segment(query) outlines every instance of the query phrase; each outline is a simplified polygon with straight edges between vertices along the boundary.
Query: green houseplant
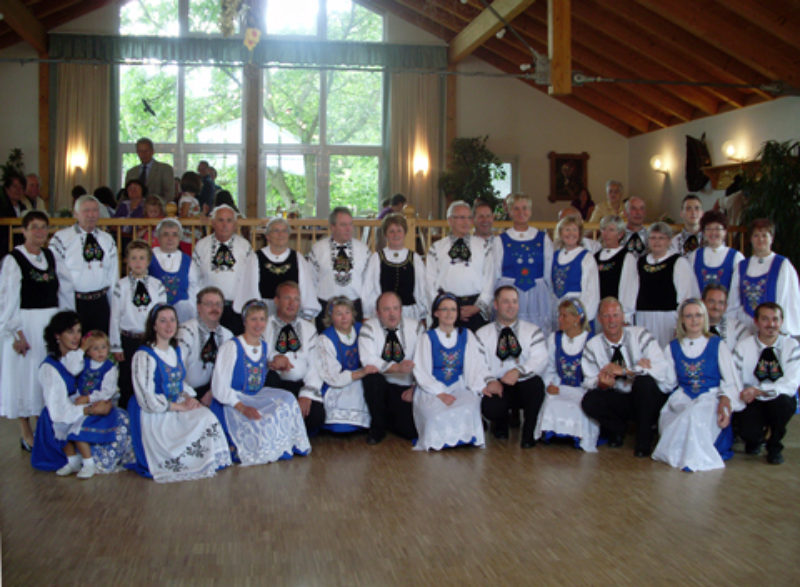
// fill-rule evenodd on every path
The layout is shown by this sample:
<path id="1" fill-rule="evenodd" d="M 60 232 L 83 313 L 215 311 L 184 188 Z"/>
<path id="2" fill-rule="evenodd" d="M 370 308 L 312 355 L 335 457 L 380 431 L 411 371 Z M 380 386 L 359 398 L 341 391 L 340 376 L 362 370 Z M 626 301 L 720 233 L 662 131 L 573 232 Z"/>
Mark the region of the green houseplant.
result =
<path id="1" fill-rule="evenodd" d="M 492 181 L 505 179 L 506 173 L 502 166 L 502 161 L 485 146 L 489 135 L 481 137 L 461 138 L 455 138 L 451 146 L 452 152 L 452 162 L 449 169 L 441 174 L 438 185 L 448 201 L 463 200 L 471 204 L 477 199 L 487 201 L 495 210 L 500 203 L 499 192 L 493 188 Z"/>
<path id="2" fill-rule="evenodd" d="M 776 229 L 773 250 L 789 259 L 795 267 L 800 266 L 800 240 L 797 232 L 800 225 L 800 141 L 792 140 L 784 142 L 769 141 L 764 144 L 756 158 L 760 160 L 760 165 L 746 172 L 742 187 L 746 197 L 746 203 L 743 213 L 743 220 L 746 224 L 757 218 L 768 218 L 774 222 Z"/>

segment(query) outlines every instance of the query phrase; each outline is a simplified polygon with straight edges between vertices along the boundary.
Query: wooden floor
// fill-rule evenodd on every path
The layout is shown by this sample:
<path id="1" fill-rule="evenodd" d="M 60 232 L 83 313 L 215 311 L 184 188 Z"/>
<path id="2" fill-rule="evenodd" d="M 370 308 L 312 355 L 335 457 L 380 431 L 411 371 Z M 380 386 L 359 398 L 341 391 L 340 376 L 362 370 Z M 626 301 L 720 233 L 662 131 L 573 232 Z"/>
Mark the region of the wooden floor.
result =
<path id="1" fill-rule="evenodd" d="M 0 420 L 0 518 L 3 586 L 83 583 L 87 585 L 225 584 L 282 585 L 561 585 L 678 584 L 797 585 L 800 573 L 800 420 L 796 417 L 790 424 L 784 465 L 770 466 L 761 458 L 737 454 L 724 471 L 688 474 L 650 460 L 634 459 L 630 445 L 589 455 L 567 446 L 541 446 L 522 452 L 512 431 L 511 443 L 490 438 L 486 450 L 467 448 L 429 454 L 414 452 L 407 443 L 391 437 L 375 448 L 366 446 L 363 436 L 316 438 L 311 456 L 259 467 L 227 469 L 210 480 L 161 485 L 126 472 L 83 481 L 35 471 L 17 446 L 16 423 Z"/>

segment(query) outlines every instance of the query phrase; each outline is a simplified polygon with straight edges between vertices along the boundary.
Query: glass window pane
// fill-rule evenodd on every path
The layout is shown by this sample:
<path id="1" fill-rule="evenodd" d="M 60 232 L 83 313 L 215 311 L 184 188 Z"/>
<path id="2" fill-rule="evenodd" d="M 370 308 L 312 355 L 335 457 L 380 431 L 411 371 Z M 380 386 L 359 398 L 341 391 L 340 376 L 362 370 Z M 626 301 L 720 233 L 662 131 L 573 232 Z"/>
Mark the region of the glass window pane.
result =
<path id="1" fill-rule="evenodd" d="M 140 65 L 124 66 L 120 67 L 120 91 L 119 140 L 124 143 L 133 142 L 142 137 L 147 137 L 156 142 L 175 142 L 177 138 L 176 134 L 177 120 L 177 78 L 178 68 L 174 65 Z"/>
<path id="2" fill-rule="evenodd" d="M 188 17 L 190 34 L 191 33 L 221 34 L 220 24 L 221 8 L 221 4 L 219 0 L 189 0 L 189 12 Z M 233 34 L 237 34 L 240 29 L 240 20 L 237 15 L 233 20 L 234 29 Z"/>
<path id="3" fill-rule="evenodd" d="M 320 135 L 319 122 L 320 77 L 318 72 L 300 69 L 282 69 L 275 68 L 264 71 L 264 97 L 263 108 L 264 112 L 263 139 L 264 144 L 318 144 Z"/>
<path id="4" fill-rule="evenodd" d="M 266 21 L 266 32 L 270 35 L 298 35 L 313 36 L 317 35 L 317 20 L 319 0 L 267 0 Z"/>
<path id="5" fill-rule="evenodd" d="M 242 139 L 241 101 L 242 73 L 241 68 L 216 67 L 190 67 L 185 70 L 186 87 L 184 105 L 184 114 L 185 122 L 184 141 L 188 143 L 240 143 Z"/>
<path id="6" fill-rule="evenodd" d="M 239 208 L 238 173 L 238 166 L 239 158 L 238 154 L 228 153 L 191 153 L 187 155 L 187 170 L 196 171 L 200 161 L 205 160 L 216 170 L 217 174 L 215 182 L 216 186 L 221 190 L 225 190 L 231 193 L 235 203 Z"/>
<path id="7" fill-rule="evenodd" d="M 503 162 L 501 165 L 501 169 L 505 172 L 505 176 L 503 179 L 493 178 L 491 183 L 493 188 L 498 192 L 500 198 L 506 198 L 512 191 L 512 164 L 509 162 Z"/>
<path id="8" fill-rule="evenodd" d="M 383 17 L 349 0 L 327 0 L 327 38 L 331 40 L 345 40 L 379 42 L 383 41 Z"/>
<path id="9" fill-rule="evenodd" d="M 346 206 L 352 210 L 354 216 L 362 216 L 379 211 L 379 157 L 333 155 L 330 160 L 330 209 L 340 206 Z"/>
<path id="10" fill-rule="evenodd" d="M 124 3 L 120 9 L 120 35 L 145 35 L 175 37 L 179 35 L 178 0 L 137 0 Z"/>
<path id="11" fill-rule="evenodd" d="M 120 170 L 119 185 L 124 188 L 125 182 L 125 176 L 128 170 L 142 164 L 135 152 L 122 153 L 122 169 Z M 173 153 L 162 153 L 155 151 L 153 158 L 157 161 L 171 165 L 176 176 L 181 175 L 178 171 L 174 169 L 174 157 Z"/>
<path id="12" fill-rule="evenodd" d="M 296 154 L 290 155 L 268 154 L 266 158 L 266 171 L 265 180 L 266 188 L 265 209 L 267 216 L 274 215 L 278 210 L 285 211 L 297 211 L 301 217 L 313 217 L 316 213 L 316 181 L 317 165 L 316 156 L 311 154 Z"/>
<path id="13" fill-rule="evenodd" d="M 327 104 L 327 143 L 332 144 L 363 145 L 380 145 L 382 140 L 382 89 L 383 73 L 376 72 L 330 71 L 326 73 L 328 77 Z"/>

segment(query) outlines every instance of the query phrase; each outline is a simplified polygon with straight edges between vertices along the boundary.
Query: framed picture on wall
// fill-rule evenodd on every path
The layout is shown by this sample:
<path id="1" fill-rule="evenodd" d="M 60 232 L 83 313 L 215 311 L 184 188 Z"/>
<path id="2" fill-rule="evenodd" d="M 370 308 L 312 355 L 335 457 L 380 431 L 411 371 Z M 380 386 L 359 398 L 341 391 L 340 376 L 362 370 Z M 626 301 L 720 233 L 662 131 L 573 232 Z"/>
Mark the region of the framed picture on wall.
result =
<path id="1" fill-rule="evenodd" d="M 582 187 L 587 186 L 588 176 L 588 164 L 589 154 L 585 152 L 579 154 L 559 153 L 552 151 L 547 154 L 550 161 L 550 193 L 548 199 L 552 202 L 565 200 L 570 201 L 577 197 Z"/>

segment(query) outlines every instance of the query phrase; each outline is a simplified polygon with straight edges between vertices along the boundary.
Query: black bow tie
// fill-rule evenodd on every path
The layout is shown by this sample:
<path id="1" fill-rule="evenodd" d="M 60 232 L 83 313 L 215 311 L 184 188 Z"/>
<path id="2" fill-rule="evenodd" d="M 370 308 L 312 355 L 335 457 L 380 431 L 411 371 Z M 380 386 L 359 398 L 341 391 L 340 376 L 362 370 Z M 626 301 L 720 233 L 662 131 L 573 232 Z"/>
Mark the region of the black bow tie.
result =
<path id="1" fill-rule="evenodd" d="M 683 245 L 683 252 L 687 254 L 695 250 L 699 247 L 699 241 L 697 235 L 692 234 L 685 241 Z"/>
<path id="2" fill-rule="evenodd" d="M 289 351 L 295 352 L 301 348 L 301 342 L 296 332 L 291 324 L 286 324 L 280 329 L 275 345 L 275 350 L 279 353 L 283 354 Z"/>
<path id="3" fill-rule="evenodd" d="M 717 327 L 715 325 L 711 325 L 709 328 L 709 332 L 713 335 L 715 335 L 719 337 L 721 337 L 721 334 Z"/>
<path id="4" fill-rule="evenodd" d="M 455 262 L 462 259 L 465 262 L 469 262 L 471 258 L 471 251 L 469 247 L 466 243 L 463 238 L 458 238 L 451 246 L 448 254 L 452 261 Z"/>
<path id="5" fill-rule="evenodd" d="M 497 357 L 502 361 L 506 360 L 509 357 L 518 358 L 521 353 L 521 347 L 517 338 L 513 331 L 510 327 L 507 326 L 502 328 L 498 337 L 496 352 Z"/>
<path id="6" fill-rule="evenodd" d="M 642 254 L 645 250 L 645 246 L 641 238 L 638 233 L 633 233 L 627 242 L 626 247 L 628 251 L 638 255 Z"/>
<path id="7" fill-rule="evenodd" d="M 132 303 L 136 307 L 148 306 L 151 302 L 151 298 L 148 291 L 144 281 L 137 281 L 137 283 L 133 297 Z"/>
<path id="8" fill-rule="evenodd" d="M 352 270 L 352 261 L 348 256 L 346 252 L 346 246 L 340 245 L 337 249 L 337 253 L 334 262 L 334 271 L 339 272 L 348 272 Z"/>
<path id="9" fill-rule="evenodd" d="M 768 380 L 774 382 L 783 377 L 783 371 L 775 353 L 773 347 L 766 347 L 762 351 L 754 370 L 754 376 L 761 382 Z"/>
<path id="10" fill-rule="evenodd" d="M 228 269 L 232 269 L 236 261 L 230 248 L 226 244 L 222 243 L 219 246 L 212 260 L 212 266 L 219 269 L 223 268 Z"/>
<path id="11" fill-rule="evenodd" d="M 623 355 L 621 351 L 621 345 L 612 345 L 613 351 L 610 362 L 619 366 L 626 370 L 626 363 Z"/>
<path id="12" fill-rule="evenodd" d="M 105 253 L 92 233 L 87 233 L 83 248 L 83 257 L 86 262 L 90 262 L 94 260 L 102 261 Z"/>
<path id="13" fill-rule="evenodd" d="M 382 360 L 389 362 L 393 361 L 399 363 L 403 361 L 405 357 L 404 350 L 397 336 L 397 329 L 387 329 L 387 333 L 383 350 L 381 356 Z"/>
<path id="14" fill-rule="evenodd" d="M 200 356 L 204 366 L 207 364 L 212 364 L 216 362 L 218 348 L 214 332 L 211 332 L 208 339 L 202 348 L 200 354 Z"/>

